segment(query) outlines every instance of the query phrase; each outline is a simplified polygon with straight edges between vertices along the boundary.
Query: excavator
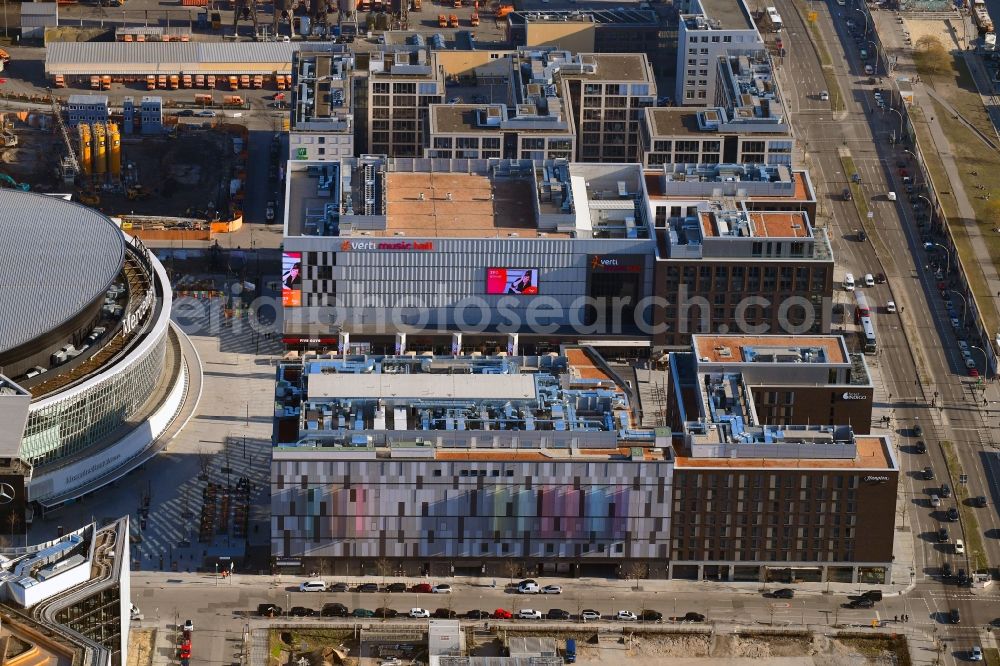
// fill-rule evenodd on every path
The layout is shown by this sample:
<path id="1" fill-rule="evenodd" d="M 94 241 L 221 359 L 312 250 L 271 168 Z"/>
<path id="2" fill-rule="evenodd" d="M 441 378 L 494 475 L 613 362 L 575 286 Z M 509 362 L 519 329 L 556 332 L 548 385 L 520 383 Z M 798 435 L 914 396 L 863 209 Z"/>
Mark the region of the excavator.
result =
<path id="1" fill-rule="evenodd" d="M 27 183 L 17 183 L 13 178 L 6 174 L 0 172 L 0 186 L 7 187 L 24 191 L 29 191 L 31 186 Z"/>
<path id="2" fill-rule="evenodd" d="M 78 201 L 83 204 L 94 207 L 98 206 L 100 203 L 100 197 L 95 191 L 89 190 L 81 190 L 77 196 Z"/>

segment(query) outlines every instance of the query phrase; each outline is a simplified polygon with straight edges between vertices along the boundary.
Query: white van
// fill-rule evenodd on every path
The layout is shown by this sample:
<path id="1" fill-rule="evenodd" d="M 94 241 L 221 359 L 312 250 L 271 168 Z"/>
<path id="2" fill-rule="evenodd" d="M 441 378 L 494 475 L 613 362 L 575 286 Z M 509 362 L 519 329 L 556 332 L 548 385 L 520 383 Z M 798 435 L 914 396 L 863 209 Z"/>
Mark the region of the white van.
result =
<path id="1" fill-rule="evenodd" d="M 887 193 L 887 200 L 890 201 L 896 201 L 897 197 L 896 192 L 892 191 L 891 191 Z"/>
<path id="2" fill-rule="evenodd" d="M 864 282 L 866 287 L 875 287 L 875 280 L 872 274 L 869 273 L 864 275 Z"/>
<path id="3" fill-rule="evenodd" d="M 517 588 L 518 594 L 537 594 L 541 592 L 541 588 L 537 583 L 533 582 L 529 582 L 527 583 L 523 583 Z"/>
<path id="4" fill-rule="evenodd" d="M 845 291 L 855 291 L 855 281 L 854 277 L 852 273 L 847 273 L 844 278 L 843 287 Z"/>
<path id="5" fill-rule="evenodd" d="M 300 584 L 299 589 L 300 592 L 321 592 L 326 591 L 327 587 L 325 582 L 322 580 L 310 580 Z"/>

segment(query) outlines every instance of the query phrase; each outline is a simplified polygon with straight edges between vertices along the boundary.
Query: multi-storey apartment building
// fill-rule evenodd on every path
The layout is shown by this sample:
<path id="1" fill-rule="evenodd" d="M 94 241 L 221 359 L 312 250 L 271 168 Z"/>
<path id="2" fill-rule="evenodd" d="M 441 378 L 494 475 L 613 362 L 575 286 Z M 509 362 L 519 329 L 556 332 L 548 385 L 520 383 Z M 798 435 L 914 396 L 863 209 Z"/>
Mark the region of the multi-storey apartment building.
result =
<path id="1" fill-rule="evenodd" d="M 625 384 L 605 362 L 590 350 L 572 347 L 564 354 L 527 357 L 346 356 L 287 362 L 279 365 L 271 481 L 272 505 L 272 553 L 278 563 L 311 571 L 319 565 L 336 574 L 376 573 L 384 561 L 392 572 L 403 575 L 634 575 L 663 577 L 666 573 L 670 512 L 672 455 L 668 436 L 640 428 Z"/>
<path id="2" fill-rule="evenodd" d="M 669 360 L 673 392 L 668 399 L 669 424 L 675 433 L 684 429 L 680 400 L 691 402 L 708 376 L 723 375 L 735 378 L 746 397 L 746 410 L 752 422 L 780 427 L 803 424 L 820 425 L 847 425 L 857 434 L 867 435 L 871 432 L 874 386 L 863 354 L 850 352 L 844 337 L 829 335 L 693 335 L 690 352 L 672 352 Z"/>
<path id="3" fill-rule="evenodd" d="M 368 127 L 368 153 L 404 157 L 422 157 L 427 139 L 427 122 L 430 105 L 443 102 L 445 98 L 445 78 L 443 68 L 438 66 L 434 50 L 421 48 L 391 52 L 379 51 L 371 53 L 369 58 L 367 111 Z"/>
<path id="4" fill-rule="evenodd" d="M 572 105 L 577 136 L 577 160 L 584 162 L 625 162 L 640 161 L 640 137 L 639 128 L 644 109 L 656 105 L 656 82 L 646 54 L 580 54 L 581 67 L 559 72 L 566 86 L 565 95 Z"/>
<path id="5" fill-rule="evenodd" d="M 716 106 L 700 109 L 685 107 L 652 107 L 645 109 L 641 129 L 641 154 L 644 165 L 653 167 L 665 164 L 762 164 L 791 166 L 793 137 L 767 57 L 741 56 L 720 56 L 717 63 L 719 74 L 717 81 Z"/>
<path id="6" fill-rule="evenodd" d="M 807 173 L 782 166 L 720 165 L 699 166 L 666 165 L 659 171 L 647 171 L 646 181 L 657 237 L 655 292 L 662 307 L 656 310 L 659 324 L 653 338 L 661 345 L 689 345 L 692 333 L 828 333 L 831 319 L 834 258 L 826 231 L 812 227 L 817 200 Z"/>
<path id="7" fill-rule="evenodd" d="M 312 46 L 293 52 L 292 80 L 290 112 L 289 159 L 302 160 L 333 161 L 354 155 L 354 131 L 353 79 L 354 57 L 350 52 L 340 52 L 329 48 Z"/>
<path id="8" fill-rule="evenodd" d="M 763 50 L 765 46 L 744 0 L 683 0 L 678 7 L 680 14 L 678 34 L 675 79 L 675 99 L 677 104 L 703 106 L 711 103 L 715 94 L 718 74 L 717 61 L 720 56 L 741 55 L 751 55 Z"/>

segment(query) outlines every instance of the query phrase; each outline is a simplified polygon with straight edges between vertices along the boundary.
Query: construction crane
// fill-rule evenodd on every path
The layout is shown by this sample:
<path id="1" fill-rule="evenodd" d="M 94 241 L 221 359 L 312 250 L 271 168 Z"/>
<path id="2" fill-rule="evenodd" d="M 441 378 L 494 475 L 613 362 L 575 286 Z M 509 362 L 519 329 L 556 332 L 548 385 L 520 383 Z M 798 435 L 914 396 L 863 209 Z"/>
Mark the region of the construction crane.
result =
<path id="1" fill-rule="evenodd" d="M 64 172 L 70 171 L 73 179 L 79 176 L 81 169 L 71 140 L 66 126 L 63 120 L 62 110 L 58 100 L 54 95 L 50 93 L 50 98 L 53 114 L 64 141 L 67 151 L 67 156 L 63 168 Z"/>
<path id="2" fill-rule="evenodd" d="M 237 31 L 239 21 L 244 20 L 252 22 L 255 39 L 259 39 L 259 26 L 255 0 L 235 0 L 234 5 L 233 25 L 234 31 Z"/>

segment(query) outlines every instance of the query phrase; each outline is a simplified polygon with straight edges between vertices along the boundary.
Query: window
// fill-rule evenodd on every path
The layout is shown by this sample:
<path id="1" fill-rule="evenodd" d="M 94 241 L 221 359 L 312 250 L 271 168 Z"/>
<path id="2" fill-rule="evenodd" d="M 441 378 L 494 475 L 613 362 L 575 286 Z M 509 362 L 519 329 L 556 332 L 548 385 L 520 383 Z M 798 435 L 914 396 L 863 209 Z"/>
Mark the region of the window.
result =
<path id="1" fill-rule="evenodd" d="M 434 469 L 436 470 L 433 470 L 432 476 L 437 477 L 441 477 L 442 473 L 443 472 L 439 469 Z"/>

